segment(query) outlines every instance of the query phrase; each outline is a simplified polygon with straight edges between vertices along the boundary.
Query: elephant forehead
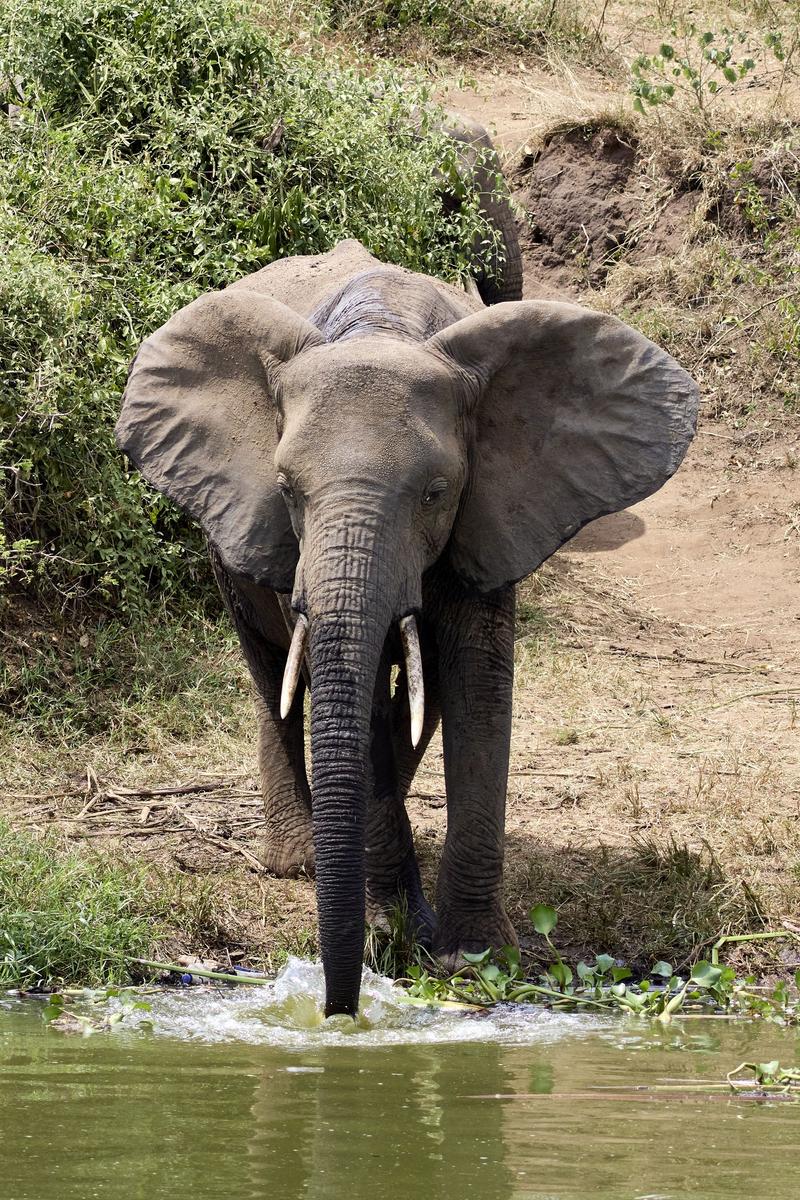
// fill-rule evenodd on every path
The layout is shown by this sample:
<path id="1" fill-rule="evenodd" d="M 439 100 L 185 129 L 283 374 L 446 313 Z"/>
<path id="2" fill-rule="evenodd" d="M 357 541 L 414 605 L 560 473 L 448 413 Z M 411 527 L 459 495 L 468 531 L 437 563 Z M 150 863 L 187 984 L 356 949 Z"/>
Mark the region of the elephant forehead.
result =
<path id="1" fill-rule="evenodd" d="M 381 412 L 397 415 L 407 411 L 426 418 L 451 407 L 455 399 L 456 383 L 453 372 L 436 357 L 424 349 L 382 337 L 371 337 L 355 343 L 317 347 L 305 352 L 289 363 L 282 373 L 281 398 L 286 417 L 295 409 L 330 410 L 342 416 L 348 413 L 363 417 Z"/>
<path id="2" fill-rule="evenodd" d="M 425 473 L 436 461 L 444 469 L 456 469 L 459 452 L 459 410 L 452 373 L 427 352 L 376 337 L 369 345 L 329 346 L 304 353 L 283 371 L 281 381 L 282 435 L 278 458 L 283 464 L 297 466 L 311 459 L 327 474 L 351 473 L 369 463 L 372 473 L 394 475 L 396 469 Z"/>

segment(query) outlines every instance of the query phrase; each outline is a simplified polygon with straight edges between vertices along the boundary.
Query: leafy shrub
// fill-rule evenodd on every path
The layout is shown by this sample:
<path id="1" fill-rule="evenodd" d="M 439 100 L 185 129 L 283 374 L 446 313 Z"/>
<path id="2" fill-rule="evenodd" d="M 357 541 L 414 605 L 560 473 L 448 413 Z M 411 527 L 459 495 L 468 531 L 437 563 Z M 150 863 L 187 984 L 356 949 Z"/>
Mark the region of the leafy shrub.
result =
<path id="1" fill-rule="evenodd" d="M 695 113 L 707 125 L 710 119 L 710 110 L 719 96 L 753 74 L 771 56 L 780 63 L 785 57 L 780 33 L 768 33 L 760 41 L 745 31 L 734 31 L 724 28 L 717 33 L 700 29 L 692 22 L 682 28 L 672 27 L 671 41 L 662 43 L 657 54 L 641 54 L 632 62 L 630 86 L 634 109 L 641 113 L 675 101 L 682 101 L 685 108 Z"/>
<path id="2" fill-rule="evenodd" d="M 459 55 L 468 55 L 480 51 L 542 47 L 548 40 L 581 40 L 583 33 L 574 7 L 563 0 L 373 0 L 365 4 L 357 0 L 327 0 L 327 22 L 333 28 L 357 27 L 368 34 L 391 36 L 394 42 L 398 35 L 411 35 L 428 41 L 437 52 Z"/>
<path id="3" fill-rule="evenodd" d="M 467 272 L 468 248 L 481 224 L 475 201 L 465 196 L 457 213 L 444 211 L 440 180 L 454 178 L 454 148 L 428 127 L 425 90 L 388 69 L 369 77 L 320 57 L 292 55 L 238 0 L 7 0 L 0 10 L 0 105 L 10 106 L 0 122 L 0 244 L 13 247 L 0 261 L 0 466 L 3 474 L 0 585 L 13 581 L 71 602 L 84 597 L 134 612 L 146 610 L 149 594 L 192 589 L 206 576 L 199 543 L 176 510 L 126 467 L 113 442 L 113 426 L 130 361 L 141 339 L 188 301 L 284 255 L 323 252 L 344 237 L 357 237 L 382 259 L 452 279 Z"/>

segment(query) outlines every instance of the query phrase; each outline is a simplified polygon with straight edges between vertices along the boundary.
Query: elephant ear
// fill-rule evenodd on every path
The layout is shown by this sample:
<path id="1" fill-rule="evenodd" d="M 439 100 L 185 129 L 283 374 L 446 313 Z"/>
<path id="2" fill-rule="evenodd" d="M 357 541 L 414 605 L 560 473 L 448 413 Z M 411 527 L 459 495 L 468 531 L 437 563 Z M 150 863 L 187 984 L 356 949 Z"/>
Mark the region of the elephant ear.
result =
<path id="1" fill-rule="evenodd" d="M 202 296 L 180 311 L 142 344 L 131 369 L 116 430 L 117 442 L 148 481 L 198 520 L 228 570 L 282 591 L 291 590 L 298 551 L 288 512 L 276 483 L 273 459 L 277 444 L 276 368 L 308 347 L 324 343 L 318 331 L 289 308 L 261 294 L 238 288 Z"/>
<path id="2" fill-rule="evenodd" d="M 460 321 L 431 338 L 427 347 L 450 358 L 479 394 L 471 414 L 474 423 L 469 481 L 451 539 L 451 562 L 461 577 L 483 592 L 524 578 L 590 520 L 629 506 L 653 493 L 674 473 L 684 456 L 695 429 L 699 393 L 694 382 L 672 357 L 616 318 L 570 304 L 539 301 L 504 303 Z"/>

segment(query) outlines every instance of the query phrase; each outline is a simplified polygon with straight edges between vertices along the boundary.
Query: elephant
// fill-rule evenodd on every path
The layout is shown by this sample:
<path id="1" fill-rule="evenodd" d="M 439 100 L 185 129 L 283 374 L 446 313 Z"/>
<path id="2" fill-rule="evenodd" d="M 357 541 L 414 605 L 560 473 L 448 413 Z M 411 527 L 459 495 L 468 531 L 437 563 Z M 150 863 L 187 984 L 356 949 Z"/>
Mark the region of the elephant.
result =
<path id="1" fill-rule="evenodd" d="M 460 114 L 448 112 L 440 125 L 440 130 L 455 143 L 457 170 L 461 190 L 474 190 L 478 196 L 481 212 L 497 236 L 496 243 L 484 244 L 481 235 L 477 234 L 471 247 L 472 266 L 471 272 L 477 292 L 486 305 L 522 299 L 522 257 L 515 219 L 506 191 L 499 157 L 488 133 L 482 125 Z M 442 204 L 446 211 L 454 211 L 461 202 L 443 179 L 441 191 Z"/>
<path id="2" fill-rule="evenodd" d="M 403 902 L 420 940 L 444 958 L 517 942 L 502 899 L 505 806 L 511 733 L 515 587 L 587 522 L 644 499 L 675 473 L 694 433 L 699 393 L 692 379 L 667 353 L 615 317 L 569 303 L 519 300 L 484 307 L 480 299 L 434 278 L 382 263 L 357 242 L 348 239 L 324 254 L 283 259 L 187 305 L 144 341 L 132 366 L 117 427 L 117 442 L 146 479 L 200 522 L 208 541 L 214 570 L 254 682 L 266 824 L 265 864 L 277 874 L 315 873 L 326 1014 L 357 1013 L 366 923 Z M 423 894 L 405 800 L 422 755 L 441 722 L 448 823 L 433 907 Z M 311 786 L 305 770 L 303 694 L 310 690 Z"/>

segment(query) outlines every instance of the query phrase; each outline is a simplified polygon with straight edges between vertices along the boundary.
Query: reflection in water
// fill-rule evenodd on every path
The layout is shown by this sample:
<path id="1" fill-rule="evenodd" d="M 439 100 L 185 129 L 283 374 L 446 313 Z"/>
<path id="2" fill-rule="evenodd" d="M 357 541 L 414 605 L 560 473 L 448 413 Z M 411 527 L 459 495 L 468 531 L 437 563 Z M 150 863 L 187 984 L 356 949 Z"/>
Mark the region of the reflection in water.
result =
<path id="1" fill-rule="evenodd" d="M 717 1082 L 741 1060 L 800 1062 L 799 1034 L 766 1026 L 685 1020 L 665 1030 L 634 1020 L 612 1021 L 509 1011 L 476 1018 L 404 1008 L 386 981 L 367 980 L 367 1012 L 361 1028 L 349 1034 L 326 1028 L 291 989 L 316 987 L 315 977 L 301 972 L 274 993 L 191 992 L 166 995 L 157 1002 L 157 1036 L 143 1035 L 124 1023 L 115 1033 L 85 1040 L 45 1028 L 33 1003 L 0 1004 L 0 1200 L 132 1200 L 179 1196 L 236 1200 L 380 1200 L 478 1197 L 482 1200 L 624 1200 L 654 1195 L 670 1200 L 797 1200 L 800 1106 L 758 1105 L 717 1092 L 708 1097 L 688 1089 L 698 1081 Z M 660 1089 L 674 1080 L 685 1087 L 680 1095 Z M 287 1025 L 274 1024 L 280 1007 Z"/>
<path id="2" fill-rule="evenodd" d="M 398 1051 L 365 1053 L 342 1048 L 303 1058 L 309 1064 L 324 1059 L 324 1071 L 298 1073 L 284 1069 L 263 1071 L 253 1102 L 248 1175 L 252 1197 L 274 1194 L 320 1200 L 341 1196 L 399 1197 L 414 1180 L 431 1196 L 472 1195 L 481 1177 L 486 1176 L 485 1197 L 509 1197 L 513 1192 L 503 1135 L 504 1113 L 502 1105 L 468 1101 L 475 1118 L 464 1124 L 461 1102 L 466 1088 L 484 1087 L 508 1091 L 512 1082 L 502 1063 L 503 1049 L 496 1045 L 464 1047 L 460 1052 L 425 1043 L 418 1047 L 404 1047 L 398 1062 Z"/>

